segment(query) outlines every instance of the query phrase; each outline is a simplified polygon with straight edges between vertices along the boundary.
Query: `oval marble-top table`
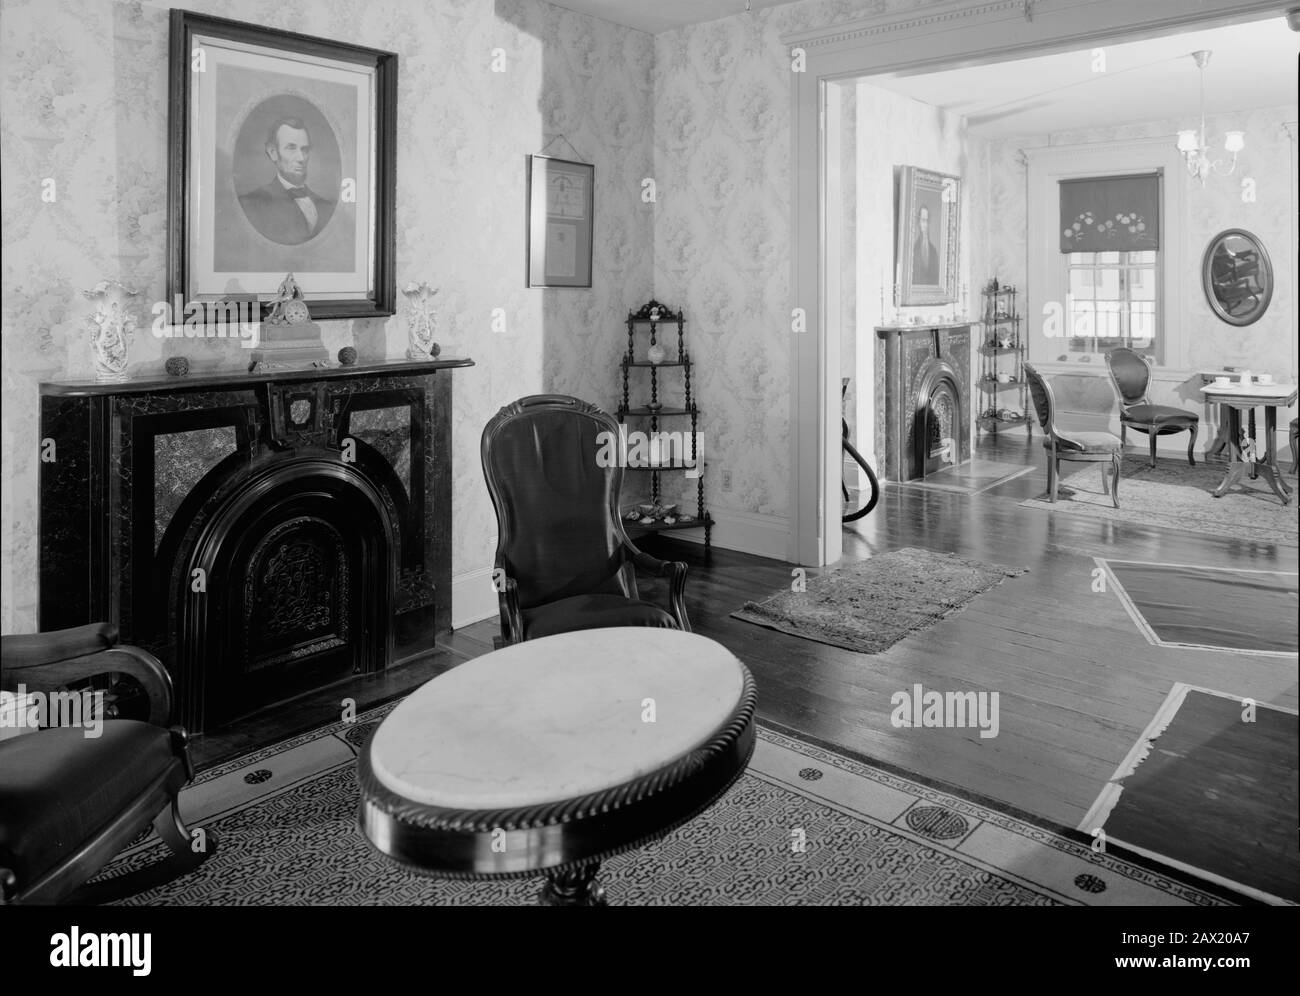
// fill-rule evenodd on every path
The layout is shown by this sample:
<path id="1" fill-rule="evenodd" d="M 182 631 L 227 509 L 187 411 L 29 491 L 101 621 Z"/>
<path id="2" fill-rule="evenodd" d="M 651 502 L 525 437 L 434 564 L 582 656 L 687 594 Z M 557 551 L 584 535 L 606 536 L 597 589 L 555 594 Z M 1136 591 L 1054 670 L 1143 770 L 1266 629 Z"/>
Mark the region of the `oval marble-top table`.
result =
<path id="1" fill-rule="evenodd" d="M 603 902 L 595 877 L 600 860 L 670 831 L 710 805 L 742 772 L 754 747 L 754 685 L 746 668 L 720 644 L 701 636 L 670 629 L 631 627 L 590 630 L 526 641 L 466 662 L 417 689 L 385 718 L 360 755 L 361 829 L 378 850 L 420 871 L 451 876 L 548 875 L 543 900 L 554 904 Z"/>

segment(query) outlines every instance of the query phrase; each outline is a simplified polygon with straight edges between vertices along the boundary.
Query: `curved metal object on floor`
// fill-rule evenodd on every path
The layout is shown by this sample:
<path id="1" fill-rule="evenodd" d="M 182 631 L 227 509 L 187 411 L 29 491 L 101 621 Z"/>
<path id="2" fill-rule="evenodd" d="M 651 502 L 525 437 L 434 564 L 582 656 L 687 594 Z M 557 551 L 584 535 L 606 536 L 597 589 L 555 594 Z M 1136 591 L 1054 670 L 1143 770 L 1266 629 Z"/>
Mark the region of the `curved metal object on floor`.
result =
<path id="1" fill-rule="evenodd" d="M 847 421 L 842 419 L 842 447 L 853 459 L 866 474 L 871 487 L 871 497 L 865 506 L 852 512 L 842 515 L 842 522 L 846 523 L 855 521 L 869 514 L 877 505 L 880 494 L 879 482 L 872 468 L 849 441 Z M 842 484 L 843 499 L 847 501 L 849 496 L 847 487 Z"/>

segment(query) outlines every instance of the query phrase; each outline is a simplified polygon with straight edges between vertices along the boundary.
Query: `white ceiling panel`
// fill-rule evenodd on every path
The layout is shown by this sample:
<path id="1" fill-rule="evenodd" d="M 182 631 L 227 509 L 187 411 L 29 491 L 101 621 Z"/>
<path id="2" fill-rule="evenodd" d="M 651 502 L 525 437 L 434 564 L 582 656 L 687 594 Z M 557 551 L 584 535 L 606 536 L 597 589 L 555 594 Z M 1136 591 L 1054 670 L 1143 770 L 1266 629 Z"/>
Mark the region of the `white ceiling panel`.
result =
<path id="1" fill-rule="evenodd" d="M 1190 53 L 1204 48 L 1213 52 L 1204 79 L 1207 114 L 1296 104 L 1300 34 L 1288 29 L 1283 19 L 1268 20 L 1109 46 L 1101 49 L 1104 71 L 1093 49 L 913 76 L 871 76 L 868 82 L 965 116 L 971 132 L 990 137 L 1033 134 L 1170 118 L 1186 118 L 1190 128 L 1199 114 L 1199 71 Z"/>

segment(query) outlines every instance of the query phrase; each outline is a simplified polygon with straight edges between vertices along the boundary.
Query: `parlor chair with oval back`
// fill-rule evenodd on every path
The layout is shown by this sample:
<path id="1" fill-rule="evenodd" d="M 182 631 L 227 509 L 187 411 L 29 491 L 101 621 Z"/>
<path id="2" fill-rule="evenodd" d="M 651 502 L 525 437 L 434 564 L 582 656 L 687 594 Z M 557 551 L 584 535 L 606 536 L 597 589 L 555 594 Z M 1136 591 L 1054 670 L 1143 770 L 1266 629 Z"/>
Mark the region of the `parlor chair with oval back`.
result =
<path id="1" fill-rule="evenodd" d="M 484 474 L 497 517 L 498 535 L 495 569 L 503 645 L 575 630 L 633 626 L 663 627 L 690 631 L 684 600 L 686 563 L 661 561 L 639 550 L 626 535 L 619 508 L 623 469 L 618 460 L 605 459 L 618 450 L 619 425 L 609 414 L 575 397 L 536 394 L 503 407 L 483 430 L 481 452 Z M 667 581 L 667 610 L 638 598 L 635 568 Z"/>
<path id="2" fill-rule="evenodd" d="M 1108 489 L 1106 467 L 1102 468 L 1102 483 L 1103 493 L 1109 492 L 1114 507 L 1119 509 L 1118 492 L 1123 445 L 1121 439 L 1108 432 L 1062 430 L 1057 426 L 1055 399 L 1050 385 L 1031 364 L 1024 362 L 1023 366 L 1038 419 L 1044 435 L 1043 447 L 1048 451 L 1048 491 L 1052 504 L 1057 500 L 1060 461 L 1099 463 L 1109 463 L 1112 481 Z"/>
<path id="3" fill-rule="evenodd" d="M 1128 427 L 1146 433 L 1149 438 L 1150 466 L 1156 467 L 1156 449 L 1158 436 L 1185 431 L 1190 433 L 1187 452 L 1189 465 L 1195 466 L 1194 449 L 1199 427 L 1199 416 L 1195 413 L 1171 406 L 1151 404 L 1148 397 L 1150 367 L 1143 357 L 1132 350 L 1120 347 L 1107 351 L 1106 361 L 1113 384 L 1119 396 L 1121 432 L 1121 442 L 1126 444 Z"/>

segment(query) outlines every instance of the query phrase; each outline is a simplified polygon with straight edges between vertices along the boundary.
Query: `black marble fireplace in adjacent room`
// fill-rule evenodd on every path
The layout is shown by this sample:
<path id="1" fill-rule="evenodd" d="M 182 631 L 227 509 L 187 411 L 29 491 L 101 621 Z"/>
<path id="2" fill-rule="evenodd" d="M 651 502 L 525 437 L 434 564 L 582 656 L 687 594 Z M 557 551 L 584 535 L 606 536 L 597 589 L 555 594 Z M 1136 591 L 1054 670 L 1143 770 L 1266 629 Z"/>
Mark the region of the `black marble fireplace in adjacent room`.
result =
<path id="1" fill-rule="evenodd" d="M 353 675 L 370 673 L 429 654 L 450 627 L 451 452 L 450 429 L 451 368 L 471 365 L 466 359 L 423 362 L 403 361 L 327 369 L 42 385 L 42 438 L 52 457 L 41 467 L 40 624 L 43 631 L 102 619 L 118 624 L 123 640 L 155 653 L 172 672 L 181 720 L 193 732 L 211 730 L 265 706 Z"/>
<path id="2" fill-rule="evenodd" d="M 884 478 L 902 482 L 925 477 L 944 467 L 965 462 L 971 455 L 970 393 L 971 389 L 971 333 L 969 324 L 877 327 L 876 353 L 876 451 L 884 455 Z"/>

